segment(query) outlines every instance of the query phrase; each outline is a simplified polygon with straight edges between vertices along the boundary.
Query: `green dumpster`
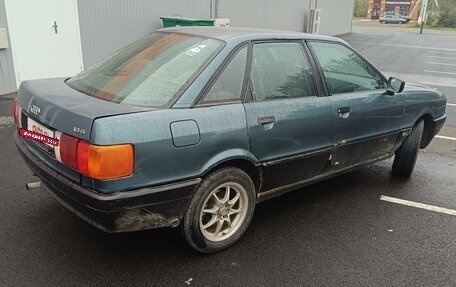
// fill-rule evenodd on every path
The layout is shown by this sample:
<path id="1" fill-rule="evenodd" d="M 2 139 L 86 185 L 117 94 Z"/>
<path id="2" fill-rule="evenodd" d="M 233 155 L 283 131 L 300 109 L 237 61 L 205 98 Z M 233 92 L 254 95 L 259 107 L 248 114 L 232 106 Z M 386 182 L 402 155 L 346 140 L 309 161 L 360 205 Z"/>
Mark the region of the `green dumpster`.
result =
<path id="1" fill-rule="evenodd" d="M 215 20 L 211 19 L 200 19 L 190 18 L 170 17 L 160 17 L 160 19 L 162 19 L 164 28 L 170 27 L 185 26 L 214 26 L 214 24 Z"/>

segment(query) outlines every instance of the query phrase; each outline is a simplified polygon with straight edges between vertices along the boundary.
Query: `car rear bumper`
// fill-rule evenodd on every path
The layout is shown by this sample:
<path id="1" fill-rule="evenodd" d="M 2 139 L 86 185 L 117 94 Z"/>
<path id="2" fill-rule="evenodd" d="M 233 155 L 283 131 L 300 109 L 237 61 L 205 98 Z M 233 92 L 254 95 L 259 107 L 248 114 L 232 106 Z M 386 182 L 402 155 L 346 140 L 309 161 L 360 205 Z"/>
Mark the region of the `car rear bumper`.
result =
<path id="1" fill-rule="evenodd" d="M 103 194 L 81 187 L 50 168 L 29 150 L 23 138 L 16 132 L 14 136 L 17 148 L 26 163 L 41 180 L 45 187 L 61 204 L 84 220 L 96 227 L 106 232 L 123 232 L 173 226 L 177 226 L 184 215 L 194 190 L 201 181 L 199 178 L 178 183 L 131 191 L 118 192 L 114 194 Z"/>
<path id="2" fill-rule="evenodd" d="M 433 120 L 430 124 L 430 126 L 427 126 L 421 142 L 420 148 L 424 148 L 428 146 L 434 137 L 439 133 L 443 126 L 446 120 L 446 115 L 445 115 Z"/>

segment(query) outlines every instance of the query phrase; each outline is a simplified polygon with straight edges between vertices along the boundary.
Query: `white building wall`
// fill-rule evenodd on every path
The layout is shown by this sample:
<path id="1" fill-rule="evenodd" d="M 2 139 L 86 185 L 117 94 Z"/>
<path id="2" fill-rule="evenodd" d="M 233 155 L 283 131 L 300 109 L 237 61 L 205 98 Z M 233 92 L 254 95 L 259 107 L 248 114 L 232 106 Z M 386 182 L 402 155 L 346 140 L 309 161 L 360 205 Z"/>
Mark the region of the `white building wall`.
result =
<path id="1" fill-rule="evenodd" d="M 354 13 L 354 0 L 318 0 L 316 4 L 321 11 L 320 34 L 329 35 L 339 35 L 347 33 L 351 31 L 352 25 L 352 17 Z"/>
<path id="2" fill-rule="evenodd" d="M 219 17 L 224 18 L 230 18 L 231 26 L 237 26 L 286 30 L 302 32 L 306 32 L 307 21 L 310 8 L 316 8 L 321 9 L 320 34 L 329 35 L 337 35 L 347 33 L 351 31 L 351 26 L 354 4 L 354 0 L 260 0 L 251 0 L 247 1 L 239 0 L 217 0 L 219 4 Z"/>
<path id="3" fill-rule="evenodd" d="M 99 0 L 78 0 L 81 37 L 83 50 L 84 66 L 89 67 L 117 49 L 163 26 L 159 16 L 176 16 L 200 18 L 230 18 L 230 26 L 265 28 L 304 32 L 310 8 L 322 8 L 320 34 L 335 35 L 350 32 L 353 12 L 353 0 L 236 0 Z"/>
<path id="4" fill-rule="evenodd" d="M 248 1 L 238 0 L 218 0 L 219 5 L 218 9 L 220 18 L 230 18 L 230 26 L 242 27 L 265 28 L 281 30 L 297 31 L 304 32 L 305 28 L 305 17 L 309 10 L 309 6 L 310 0 L 253 0 Z"/>
<path id="5" fill-rule="evenodd" d="M 97 0 L 78 0 L 79 15 L 84 64 L 85 67 L 89 67 L 116 50 L 143 36 L 152 32 L 157 29 L 162 28 L 161 16 L 177 16 L 195 18 L 211 18 L 211 0 Z"/>
<path id="6" fill-rule="evenodd" d="M 11 48 L 11 44 L 8 40 L 8 48 L 4 49 L 0 49 L 0 95 L 9 93 L 13 92 L 17 89 L 16 85 L 15 72 L 14 68 L 12 52 Z M 9 40 L 9 32 L 8 28 L 7 17 L 5 7 L 4 0 L 0 0 L 0 28 L 7 28 L 7 34 Z"/>

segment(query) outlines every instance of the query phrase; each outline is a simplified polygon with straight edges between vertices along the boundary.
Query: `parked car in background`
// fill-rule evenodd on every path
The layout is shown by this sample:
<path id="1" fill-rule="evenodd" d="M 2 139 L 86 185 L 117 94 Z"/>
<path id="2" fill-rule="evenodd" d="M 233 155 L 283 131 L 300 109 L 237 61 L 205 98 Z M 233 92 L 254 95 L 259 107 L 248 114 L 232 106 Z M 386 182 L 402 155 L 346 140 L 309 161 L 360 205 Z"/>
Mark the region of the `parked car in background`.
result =
<path id="1" fill-rule="evenodd" d="M 385 12 L 383 16 L 385 17 L 386 16 L 395 16 L 397 18 L 404 19 L 407 24 L 410 20 L 410 17 L 409 16 L 405 16 L 399 13 L 391 12 Z"/>
<path id="2" fill-rule="evenodd" d="M 392 175 L 408 177 L 412 174 L 419 149 L 427 146 L 445 123 L 446 97 L 439 92 L 419 85 L 407 85 L 401 80 L 386 77 L 344 41 L 338 38 L 289 32 L 233 28 L 201 28 L 189 27 L 159 30 L 127 46 L 95 66 L 69 79 L 49 79 L 22 82 L 15 105 L 14 114 L 17 130 L 14 135 L 17 147 L 24 160 L 52 194 L 67 208 L 94 226 L 106 232 L 121 232 L 163 227 L 180 227 L 189 245 L 200 252 L 213 253 L 232 246 L 245 232 L 258 202 L 365 165 L 393 157 Z"/>
<path id="3" fill-rule="evenodd" d="M 395 17 L 401 18 L 406 20 L 406 24 L 407 23 L 410 21 L 410 17 L 408 16 L 403 15 L 399 13 L 394 14 L 397 16 Z"/>
<path id="4" fill-rule="evenodd" d="M 407 20 L 403 18 L 396 15 L 391 15 L 387 14 L 380 18 L 379 21 L 380 22 L 384 24 L 403 24 L 407 23 Z"/>

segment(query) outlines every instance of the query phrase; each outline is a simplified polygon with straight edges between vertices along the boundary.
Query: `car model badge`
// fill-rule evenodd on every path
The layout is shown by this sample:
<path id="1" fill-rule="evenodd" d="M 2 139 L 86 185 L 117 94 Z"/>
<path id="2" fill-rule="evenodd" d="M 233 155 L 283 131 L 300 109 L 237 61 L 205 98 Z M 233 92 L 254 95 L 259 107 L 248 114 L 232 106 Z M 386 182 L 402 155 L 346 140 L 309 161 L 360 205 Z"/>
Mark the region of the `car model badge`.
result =
<path id="1" fill-rule="evenodd" d="M 31 105 L 30 110 L 31 113 L 38 116 L 40 113 L 40 108 L 34 105 Z"/>
<path id="2" fill-rule="evenodd" d="M 86 130 L 78 127 L 73 127 L 73 132 L 81 134 L 85 134 L 86 132 Z"/>

